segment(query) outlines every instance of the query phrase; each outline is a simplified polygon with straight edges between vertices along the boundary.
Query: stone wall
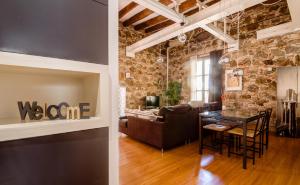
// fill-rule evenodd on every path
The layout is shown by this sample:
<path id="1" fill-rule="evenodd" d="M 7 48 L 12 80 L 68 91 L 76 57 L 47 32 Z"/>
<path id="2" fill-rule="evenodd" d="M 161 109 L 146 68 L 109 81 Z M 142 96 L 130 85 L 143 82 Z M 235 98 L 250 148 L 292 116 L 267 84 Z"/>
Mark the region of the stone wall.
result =
<path id="1" fill-rule="evenodd" d="M 230 63 L 223 66 L 223 70 L 230 69 L 240 68 L 244 70 L 243 83 L 243 90 L 238 92 L 225 92 L 225 106 L 230 107 L 258 110 L 268 107 L 272 107 L 274 112 L 273 119 L 276 115 L 277 98 L 276 96 L 277 86 L 277 68 L 284 66 L 293 66 L 300 65 L 299 57 L 300 53 L 300 32 L 289 34 L 260 41 L 256 40 L 256 31 L 269 27 L 288 22 L 291 20 L 286 1 L 282 2 L 273 6 L 267 6 L 259 5 L 245 11 L 241 18 L 241 22 L 240 47 L 239 51 L 231 52 L 226 54 L 230 59 Z M 210 51 L 221 49 L 223 48 L 223 42 L 210 35 L 202 30 L 195 30 L 189 43 L 181 47 L 174 48 L 171 53 L 170 71 L 171 79 L 182 81 L 184 87 L 189 87 L 189 61 L 191 56 L 208 56 Z M 230 23 L 228 32 L 236 38 L 237 34 L 236 23 Z M 188 102 L 190 99 L 190 93 L 189 88 L 185 88 L 183 94 L 183 102 Z M 274 118 L 272 123 L 274 124 Z"/>
<path id="2" fill-rule="evenodd" d="M 218 49 L 223 49 L 223 42 L 210 34 L 200 29 L 196 29 L 193 33 L 189 33 L 189 36 L 192 36 L 190 43 L 186 44 L 186 45 L 174 48 L 171 49 L 170 53 L 169 76 L 169 81 L 178 81 L 182 83 L 182 98 L 181 103 L 187 103 L 191 100 L 190 83 L 190 73 L 191 69 L 190 64 L 190 58 L 195 56 L 202 57 L 207 57 L 211 51 Z"/>
<path id="3" fill-rule="evenodd" d="M 224 66 L 225 69 L 232 69 L 237 67 L 244 70 L 243 83 L 243 91 L 239 92 L 225 92 L 225 98 L 226 96 L 225 105 L 228 107 L 232 107 L 258 110 L 267 107 L 272 107 L 276 113 L 277 99 L 277 68 L 285 66 L 295 66 L 300 65 L 299 57 L 300 53 L 300 32 L 290 34 L 258 42 L 256 39 L 249 39 L 244 41 L 241 46 L 243 48 L 238 52 L 229 53 L 230 63 Z M 273 114 L 274 118 L 277 114 Z"/>
<path id="4" fill-rule="evenodd" d="M 163 91 L 165 87 L 166 68 L 165 64 L 157 64 L 156 61 L 159 54 L 159 48 L 158 46 L 150 48 L 141 52 L 137 53 L 135 58 L 126 57 L 125 52 L 125 47 L 145 37 L 144 33 L 134 31 L 134 29 L 130 27 L 123 27 L 120 22 L 119 31 L 119 75 L 120 85 L 126 87 L 126 107 L 129 108 L 136 109 L 140 106 L 144 107 L 144 97 L 148 95 L 160 95 Z M 125 75 L 128 71 L 131 75 L 131 78 L 126 80 Z"/>

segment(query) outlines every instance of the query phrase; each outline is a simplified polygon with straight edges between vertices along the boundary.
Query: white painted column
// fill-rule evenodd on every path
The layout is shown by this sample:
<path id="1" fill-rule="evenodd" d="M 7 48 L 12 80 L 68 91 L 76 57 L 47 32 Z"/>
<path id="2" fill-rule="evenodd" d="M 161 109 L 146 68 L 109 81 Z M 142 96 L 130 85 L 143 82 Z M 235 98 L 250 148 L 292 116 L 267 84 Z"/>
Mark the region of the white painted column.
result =
<path id="1" fill-rule="evenodd" d="M 119 74 L 118 53 L 118 41 L 119 43 L 118 34 L 118 26 L 119 22 L 118 17 L 118 0 L 109 0 L 109 39 L 109 64 L 110 86 L 110 105 L 107 106 L 107 109 L 111 110 L 110 115 L 110 119 L 111 125 L 110 129 L 109 148 L 109 185 L 119 185 L 119 156 L 118 135 L 118 110 L 119 104 L 118 100 L 119 94 L 119 77 L 118 72 Z"/>

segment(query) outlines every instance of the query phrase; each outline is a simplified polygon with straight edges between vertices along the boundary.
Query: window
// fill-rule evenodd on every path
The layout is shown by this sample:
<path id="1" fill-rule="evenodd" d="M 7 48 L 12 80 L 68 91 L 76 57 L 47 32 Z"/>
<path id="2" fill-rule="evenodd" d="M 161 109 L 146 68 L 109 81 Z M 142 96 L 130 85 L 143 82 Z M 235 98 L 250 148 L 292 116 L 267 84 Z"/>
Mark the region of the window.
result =
<path id="1" fill-rule="evenodd" d="M 203 101 L 207 103 L 209 99 L 209 84 L 210 64 L 210 59 L 207 57 L 203 57 L 205 58 L 196 58 L 192 59 L 191 64 L 191 100 L 194 101 Z"/>

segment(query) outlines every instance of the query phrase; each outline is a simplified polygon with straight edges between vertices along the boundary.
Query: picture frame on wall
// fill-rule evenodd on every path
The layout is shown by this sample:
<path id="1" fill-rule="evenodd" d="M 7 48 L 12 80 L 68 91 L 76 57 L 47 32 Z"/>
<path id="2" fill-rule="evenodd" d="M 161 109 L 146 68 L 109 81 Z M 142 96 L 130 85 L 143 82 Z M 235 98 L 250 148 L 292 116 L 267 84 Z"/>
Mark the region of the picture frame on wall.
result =
<path id="1" fill-rule="evenodd" d="M 230 70 L 225 70 L 225 91 L 242 91 L 243 86 L 242 82 L 242 75 L 243 71 L 242 70 L 238 71 Z"/>

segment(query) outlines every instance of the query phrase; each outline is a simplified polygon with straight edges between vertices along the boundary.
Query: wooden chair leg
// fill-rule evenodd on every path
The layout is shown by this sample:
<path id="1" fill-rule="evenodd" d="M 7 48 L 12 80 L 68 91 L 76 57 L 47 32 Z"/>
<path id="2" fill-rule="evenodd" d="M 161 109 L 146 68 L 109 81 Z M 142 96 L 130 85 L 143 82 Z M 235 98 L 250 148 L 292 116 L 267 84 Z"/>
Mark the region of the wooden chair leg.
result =
<path id="1" fill-rule="evenodd" d="M 241 137 L 239 137 L 238 140 L 238 150 L 240 153 L 241 145 Z"/>
<path id="2" fill-rule="evenodd" d="M 221 136 L 220 141 L 220 145 L 219 143 L 220 147 L 220 153 L 221 155 L 223 151 L 222 151 L 224 139 L 224 132 L 219 133 L 221 134 L 220 138 Z"/>
<path id="3" fill-rule="evenodd" d="M 241 141 L 241 137 L 239 137 L 239 153 L 241 150 L 242 142 Z"/>
<path id="4" fill-rule="evenodd" d="M 238 152 L 238 140 L 239 136 L 235 136 L 234 142 L 235 148 L 235 152 Z"/>
<path id="5" fill-rule="evenodd" d="M 265 143 L 264 138 L 264 132 L 262 132 L 262 145 L 261 143 L 262 147 L 262 156 L 264 152 L 264 147 Z"/>
<path id="6" fill-rule="evenodd" d="M 259 136 L 259 158 L 261 158 L 262 148 L 262 139 L 261 135 L 262 137 L 261 133 Z"/>
<path id="7" fill-rule="evenodd" d="M 214 137 L 213 139 L 214 136 L 214 133 L 210 131 L 209 130 L 210 138 L 210 142 L 213 146 Z"/>
<path id="8" fill-rule="evenodd" d="M 255 147 L 256 139 L 254 136 L 253 141 L 253 146 L 252 144 L 253 149 L 252 147 L 253 150 L 253 165 L 255 165 Z"/>
<path id="9" fill-rule="evenodd" d="M 228 157 L 230 157 L 231 141 L 232 135 L 229 135 L 228 146 Z"/>
<path id="10" fill-rule="evenodd" d="M 266 151 L 268 149 L 269 143 L 269 132 L 270 131 L 266 130 Z"/>

